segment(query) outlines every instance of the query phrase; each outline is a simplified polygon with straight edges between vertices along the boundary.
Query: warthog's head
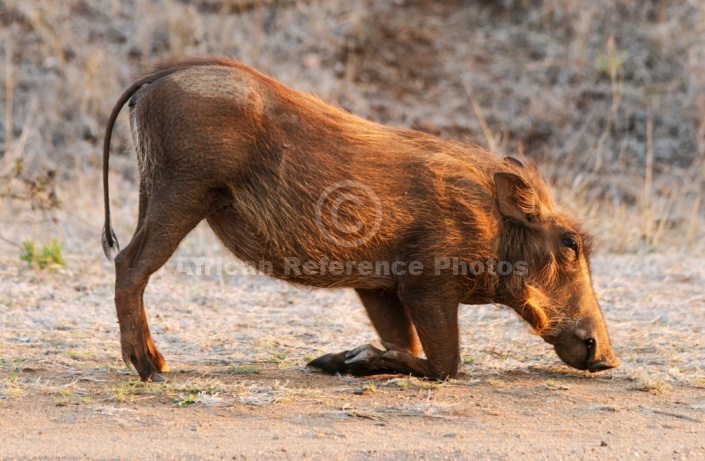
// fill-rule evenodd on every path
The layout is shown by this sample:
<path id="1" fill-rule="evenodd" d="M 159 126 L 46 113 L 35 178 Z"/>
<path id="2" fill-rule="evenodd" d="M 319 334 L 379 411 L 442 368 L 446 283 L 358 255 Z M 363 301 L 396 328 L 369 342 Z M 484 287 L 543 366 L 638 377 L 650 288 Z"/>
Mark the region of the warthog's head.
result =
<path id="1" fill-rule="evenodd" d="M 524 318 L 544 340 L 553 345 L 557 354 L 566 364 L 577 369 L 595 372 L 617 367 L 620 363 L 612 351 L 604 319 L 592 287 L 589 258 L 591 249 L 591 240 L 569 215 L 557 208 L 545 183 L 533 166 L 526 167 L 512 159 L 506 162 L 509 171 L 496 173 L 494 177 L 499 211 L 503 218 L 500 240 L 502 258 L 511 262 L 524 261 L 526 270 L 521 274 L 515 273 L 500 280 L 499 292 L 502 302 L 510 306 Z"/>

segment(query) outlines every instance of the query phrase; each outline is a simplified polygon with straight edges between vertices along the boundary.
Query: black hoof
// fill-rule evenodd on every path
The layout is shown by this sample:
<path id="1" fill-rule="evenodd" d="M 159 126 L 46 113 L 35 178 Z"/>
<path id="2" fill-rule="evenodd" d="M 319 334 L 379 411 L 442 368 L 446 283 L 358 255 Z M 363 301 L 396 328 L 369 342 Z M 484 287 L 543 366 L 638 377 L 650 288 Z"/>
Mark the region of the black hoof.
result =
<path id="1" fill-rule="evenodd" d="M 165 382 L 164 378 L 159 374 L 157 373 L 153 373 L 148 379 L 147 381 L 149 382 L 158 383 Z"/>
<path id="2" fill-rule="evenodd" d="M 160 383 L 165 382 L 165 379 L 155 370 L 152 371 L 147 373 L 144 374 L 146 375 L 139 374 L 141 382 L 147 382 Z"/>
<path id="3" fill-rule="evenodd" d="M 384 362 L 384 358 L 385 354 L 394 353 L 394 351 L 386 351 L 378 349 L 371 345 L 367 344 L 356 348 L 355 349 L 334 354 L 327 354 L 312 361 L 307 365 L 321 370 L 326 373 L 331 374 L 341 373 L 356 376 L 366 376 L 389 372 L 388 368 Z"/>
<path id="4" fill-rule="evenodd" d="M 311 361 L 307 365 L 307 367 L 316 368 L 328 374 L 334 374 L 345 371 L 345 356 L 347 352 L 342 352 L 335 354 L 326 354 Z"/>

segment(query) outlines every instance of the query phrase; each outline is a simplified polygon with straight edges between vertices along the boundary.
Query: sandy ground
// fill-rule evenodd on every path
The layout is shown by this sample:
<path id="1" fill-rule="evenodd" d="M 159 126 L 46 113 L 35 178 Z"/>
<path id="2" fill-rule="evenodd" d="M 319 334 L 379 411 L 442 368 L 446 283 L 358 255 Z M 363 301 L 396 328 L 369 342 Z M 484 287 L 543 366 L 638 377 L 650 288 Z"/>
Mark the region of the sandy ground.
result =
<path id="1" fill-rule="evenodd" d="M 466 373 L 454 381 L 439 383 L 387 375 L 371 379 L 324 375 L 305 369 L 305 362 L 321 353 L 348 349 L 376 338 L 352 291 L 304 291 L 259 275 L 205 276 L 185 275 L 182 268 L 202 260 L 229 261 L 207 229 L 197 228 L 170 262 L 152 278 L 145 298 L 155 341 L 172 368 L 165 384 L 143 384 L 121 363 L 113 298 L 113 269 L 102 255 L 99 243 L 100 212 L 83 206 L 42 215 L 9 205 L 1 217 L 4 238 L 18 243 L 29 236 L 41 242 L 54 235 L 66 244 L 67 267 L 54 272 L 30 270 L 18 257 L 19 251 L 3 241 L 0 247 L 0 458 L 109 458 L 366 459 L 705 459 L 705 343 L 705 267 L 699 254 L 668 253 L 636 254 L 598 254 L 593 261 L 594 282 L 621 366 L 614 370 L 593 375 L 568 369 L 512 312 L 493 306 L 461 306 L 462 351 Z M 125 243 L 134 219 L 134 197 L 123 202 L 118 193 L 115 210 L 118 234 Z"/>
<path id="2" fill-rule="evenodd" d="M 703 427 L 705 400 L 704 391 L 677 387 L 659 395 L 635 390 L 629 380 L 617 378 L 592 379 L 539 370 L 503 373 L 490 379 L 481 369 L 450 384 L 411 383 L 404 379 L 376 378 L 375 390 L 359 396 L 368 386 L 368 380 L 324 376 L 297 369 L 282 369 L 270 364 L 261 366 L 259 374 L 245 378 L 227 374 L 221 369 L 197 366 L 171 376 L 173 386 L 187 386 L 195 380 L 215 380 L 224 391 L 187 407 L 177 407 L 169 396 L 138 386 L 134 401 L 122 403 L 99 397 L 92 403 L 57 406 L 55 397 L 44 391 L 32 397 L 14 398 L 2 404 L 2 458 L 19 458 L 125 458 L 330 459 L 677 459 L 692 460 L 705 458 Z M 20 379 L 31 379 L 30 388 L 52 385 L 91 395 L 101 395 L 104 386 L 119 386 L 128 379 L 119 373 L 57 374 L 40 371 L 19 372 Z M 264 394 L 285 385 L 290 399 L 277 403 L 250 404 L 228 398 L 244 386 Z"/>

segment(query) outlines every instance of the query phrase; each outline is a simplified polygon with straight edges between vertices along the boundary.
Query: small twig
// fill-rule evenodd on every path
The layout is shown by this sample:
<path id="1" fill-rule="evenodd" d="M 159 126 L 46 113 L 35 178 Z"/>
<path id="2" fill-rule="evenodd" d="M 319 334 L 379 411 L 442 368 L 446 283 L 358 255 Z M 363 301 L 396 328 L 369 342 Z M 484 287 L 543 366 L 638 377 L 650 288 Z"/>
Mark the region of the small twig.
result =
<path id="1" fill-rule="evenodd" d="M 4 149 L 4 155 L 7 159 L 12 148 L 12 143 L 14 127 L 13 109 L 14 89 L 13 80 L 12 53 L 10 35 L 10 33 L 6 30 L 4 36 L 5 40 L 4 54 L 5 64 L 5 91 L 6 129 L 6 133 Z"/>
<path id="2" fill-rule="evenodd" d="M 379 415 L 374 413 L 375 412 L 362 411 L 354 409 L 350 409 L 345 412 L 345 414 L 350 417 L 354 417 L 363 419 L 376 420 L 382 420 L 387 419 L 383 415 Z"/>
<path id="3" fill-rule="evenodd" d="M 645 171 L 643 207 L 645 224 L 645 235 L 647 240 L 652 237 L 652 204 L 653 174 L 653 118 L 650 110 L 649 110 L 647 119 L 646 132 L 647 137 L 646 154 L 646 167 Z"/>
<path id="4" fill-rule="evenodd" d="M 598 141 L 596 156 L 596 161 L 593 170 L 593 174 L 597 174 L 601 168 L 603 161 L 603 157 L 604 145 L 613 127 L 624 94 L 623 81 L 623 76 L 620 70 L 621 64 L 616 48 L 614 37 L 610 36 L 607 42 L 607 55 L 611 85 L 611 90 L 612 98 L 611 107 L 606 126 Z"/>
<path id="5" fill-rule="evenodd" d="M 689 416 L 671 412 L 639 406 L 639 409 L 643 411 L 648 413 L 652 413 L 666 416 L 670 416 L 675 418 L 682 419 L 698 423 L 702 422 L 701 420 Z"/>
<path id="6" fill-rule="evenodd" d="M 377 410 L 377 412 L 397 416 L 417 417 L 437 419 L 447 420 L 450 421 L 460 419 L 456 417 L 431 414 L 415 410 L 399 410 L 392 408 L 385 408 Z"/>
<path id="7" fill-rule="evenodd" d="M 684 301 L 684 304 L 689 304 L 696 301 L 705 301 L 705 295 L 698 295 L 700 296 L 695 296 L 688 299 Z"/>
<path id="8" fill-rule="evenodd" d="M 479 121 L 488 144 L 489 149 L 493 152 L 497 153 L 497 142 L 487 123 L 479 103 L 469 83 L 464 81 L 463 80 L 463 85 L 473 107 L 473 109 Z"/>
<path id="9" fill-rule="evenodd" d="M 4 241 L 4 242 L 13 246 L 21 250 L 23 250 L 23 247 L 16 243 L 8 239 L 7 239 L 1 235 L 0 236 L 0 241 Z"/>
<path id="10" fill-rule="evenodd" d="M 29 136 L 32 129 L 39 106 L 37 97 L 33 97 L 30 102 L 27 115 L 19 137 L 17 141 L 10 150 L 6 151 L 5 156 L 3 160 L 6 165 L 0 165 L 0 174 L 4 175 L 8 174 L 9 175 L 13 168 L 15 159 L 21 159 Z"/>

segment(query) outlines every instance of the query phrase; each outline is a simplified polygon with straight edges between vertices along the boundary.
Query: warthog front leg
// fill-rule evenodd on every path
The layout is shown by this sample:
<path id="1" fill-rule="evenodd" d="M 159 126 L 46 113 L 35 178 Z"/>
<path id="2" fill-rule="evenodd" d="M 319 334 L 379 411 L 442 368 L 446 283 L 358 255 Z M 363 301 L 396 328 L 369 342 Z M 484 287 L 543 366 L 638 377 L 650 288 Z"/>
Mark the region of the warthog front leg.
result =
<path id="1" fill-rule="evenodd" d="M 365 308 L 369 317 L 381 340 L 414 355 L 418 355 L 421 351 L 421 346 L 407 308 L 400 300 L 397 292 L 393 290 L 380 290 L 356 289 L 357 293 Z"/>
<path id="2" fill-rule="evenodd" d="M 360 346 L 352 350 L 333 354 L 327 354 L 309 362 L 307 366 L 318 368 L 327 373 L 345 373 L 357 376 L 366 376 L 380 374 L 398 373 L 419 376 L 427 376 L 426 360 L 417 357 L 406 350 L 390 343 L 382 342 L 382 346 L 387 350 L 382 350 L 370 344 Z"/>
<path id="3" fill-rule="evenodd" d="M 371 345 L 363 345 L 352 350 L 333 354 L 327 354 L 312 361 L 308 365 L 329 373 L 347 373 L 360 376 L 390 373 L 397 373 L 443 379 L 457 375 L 460 362 L 457 316 L 458 310 L 458 296 L 452 286 L 444 290 L 440 283 L 435 289 L 415 287 L 406 291 L 400 290 L 398 301 L 399 305 L 406 306 L 405 310 L 412 321 L 427 357 L 423 359 L 415 356 L 409 350 L 387 341 L 381 343 L 387 350 L 381 350 Z M 383 334 L 375 321 L 375 327 Z M 385 331 L 393 331 L 389 326 Z"/>

